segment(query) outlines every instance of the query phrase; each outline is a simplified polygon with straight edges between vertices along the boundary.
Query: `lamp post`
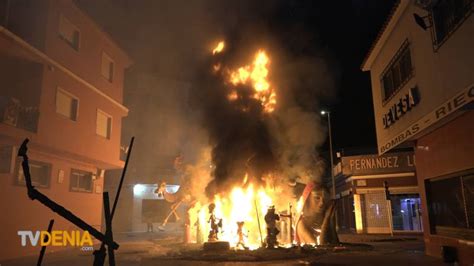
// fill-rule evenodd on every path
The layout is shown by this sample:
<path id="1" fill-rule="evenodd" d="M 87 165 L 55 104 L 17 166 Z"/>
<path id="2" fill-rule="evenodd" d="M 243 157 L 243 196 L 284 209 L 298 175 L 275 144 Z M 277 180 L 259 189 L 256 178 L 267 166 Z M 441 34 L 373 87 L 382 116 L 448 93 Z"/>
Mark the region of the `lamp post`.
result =
<path id="1" fill-rule="evenodd" d="M 335 199 L 336 199 L 336 195 L 335 182 L 333 164 L 333 153 L 332 140 L 331 123 L 330 112 L 328 111 L 322 110 L 321 113 L 323 116 L 327 114 L 328 128 L 329 132 L 329 139 L 330 159 L 331 174 L 332 184 L 332 198 Z"/>

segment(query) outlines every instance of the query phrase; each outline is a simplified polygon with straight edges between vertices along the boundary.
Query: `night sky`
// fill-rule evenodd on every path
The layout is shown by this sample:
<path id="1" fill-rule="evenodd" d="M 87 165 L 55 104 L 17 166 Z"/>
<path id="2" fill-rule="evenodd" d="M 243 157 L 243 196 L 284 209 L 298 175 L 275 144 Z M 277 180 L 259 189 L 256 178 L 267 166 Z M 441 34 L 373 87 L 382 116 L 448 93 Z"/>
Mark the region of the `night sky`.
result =
<path id="1" fill-rule="evenodd" d="M 360 67 L 363 60 L 396 1 L 358 0 L 351 1 L 326 1 L 318 5 L 321 7 L 307 12 L 313 12 L 317 14 L 312 20 L 325 43 L 337 59 L 341 69 L 341 79 L 336 101 L 329 105 L 332 111 L 333 137 L 333 142 L 336 150 L 341 149 L 345 150 L 376 147 L 375 127 L 370 80 L 369 72 L 361 72 Z"/>
<path id="2" fill-rule="evenodd" d="M 360 69 L 363 60 L 396 1 L 359 0 L 331 1 L 284 1 L 283 10 L 287 10 L 286 6 L 291 6 L 291 12 L 282 13 L 284 23 L 297 23 L 299 19 L 301 24 L 306 26 L 306 30 L 321 41 L 323 47 L 327 48 L 337 63 L 340 73 L 340 78 L 336 97 L 323 102 L 331 112 L 331 119 L 333 134 L 333 144 L 335 151 L 343 149 L 344 151 L 371 150 L 376 146 L 375 126 L 369 73 L 364 73 Z M 325 149 L 329 149 L 327 143 Z"/>
<path id="3" fill-rule="evenodd" d="M 346 151 L 376 147 L 376 143 L 372 99 L 369 74 L 361 71 L 359 67 L 382 26 L 395 1 L 365 0 L 318 1 L 308 0 L 220 1 L 211 0 L 193 1 L 136 1 L 126 0 L 102 1 L 76 0 L 80 6 L 100 24 L 135 60 L 135 65 L 147 65 L 163 75 L 180 72 L 178 79 L 189 79 L 195 71 L 192 66 L 199 60 L 199 50 L 219 36 L 233 36 L 242 29 L 250 29 L 268 33 L 285 49 L 295 55 L 321 56 L 330 61 L 336 82 L 334 91 L 320 97 L 320 106 L 331 111 L 334 149 L 338 151 L 342 149 Z M 327 143 L 322 149 L 322 153 L 329 148 Z"/>

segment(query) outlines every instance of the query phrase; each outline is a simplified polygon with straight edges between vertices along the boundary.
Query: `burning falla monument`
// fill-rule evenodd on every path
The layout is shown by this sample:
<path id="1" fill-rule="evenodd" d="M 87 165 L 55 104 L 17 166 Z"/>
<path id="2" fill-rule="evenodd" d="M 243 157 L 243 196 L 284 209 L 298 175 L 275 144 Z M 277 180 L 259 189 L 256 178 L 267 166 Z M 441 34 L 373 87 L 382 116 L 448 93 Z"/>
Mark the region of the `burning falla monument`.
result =
<path id="1" fill-rule="evenodd" d="M 272 247 L 310 244 L 334 244 L 339 243 L 333 222 L 334 206 L 321 182 L 321 176 L 325 167 L 324 163 L 317 155 L 317 148 L 324 141 L 325 129 L 320 126 L 318 114 L 299 105 L 295 95 L 291 95 L 291 90 L 278 87 L 271 74 L 272 64 L 270 53 L 263 49 L 257 49 L 249 55 L 249 64 L 235 59 L 235 51 L 222 40 L 213 48 L 200 76 L 200 81 L 193 90 L 195 103 L 201 111 L 202 123 L 208 133 L 210 147 L 202 164 L 188 168 L 184 175 L 188 181 L 190 193 L 195 200 L 188 210 L 189 218 L 190 241 L 224 241 L 229 243 L 231 247 L 254 249 L 263 246 Z M 269 210 L 273 211 L 273 216 L 279 219 L 268 219 Z"/>

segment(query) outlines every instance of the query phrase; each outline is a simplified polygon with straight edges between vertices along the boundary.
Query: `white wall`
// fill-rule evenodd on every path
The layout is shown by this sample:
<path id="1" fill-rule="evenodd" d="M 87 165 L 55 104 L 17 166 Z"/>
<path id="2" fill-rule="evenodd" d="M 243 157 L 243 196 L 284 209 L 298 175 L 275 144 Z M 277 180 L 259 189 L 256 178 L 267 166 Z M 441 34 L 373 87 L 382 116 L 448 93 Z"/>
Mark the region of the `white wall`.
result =
<path id="1" fill-rule="evenodd" d="M 474 16 L 470 16 L 447 40 L 438 50 L 434 53 L 431 37 L 431 32 L 422 30 L 414 21 L 413 12 L 425 17 L 428 13 L 414 5 L 414 1 L 410 1 L 386 41 L 382 46 L 380 52 L 375 58 L 370 69 L 371 73 L 373 100 L 378 144 L 380 153 L 380 146 L 407 129 L 413 124 L 448 100 L 474 83 L 474 26 Z M 414 70 L 414 75 L 390 101 L 383 105 L 382 94 L 381 75 L 393 57 L 406 39 L 409 40 L 412 63 Z M 382 119 L 383 115 L 389 111 L 390 107 L 398 101 L 403 95 L 407 94 L 409 89 L 417 86 L 420 91 L 420 103 L 391 126 L 385 130 Z"/>

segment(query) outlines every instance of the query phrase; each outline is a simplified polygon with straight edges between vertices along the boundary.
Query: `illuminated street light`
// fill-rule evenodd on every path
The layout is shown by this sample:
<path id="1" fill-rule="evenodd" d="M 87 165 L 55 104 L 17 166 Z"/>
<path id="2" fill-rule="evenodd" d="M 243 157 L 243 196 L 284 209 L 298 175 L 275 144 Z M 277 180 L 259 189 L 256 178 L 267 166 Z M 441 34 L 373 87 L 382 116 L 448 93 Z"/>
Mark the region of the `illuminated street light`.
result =
<path id="1" fill-rule="evenodd" d="M 144 185 L 140 184 L 135 184 L 133 188 L 133 190 L 134 196 L 140 197 L 138 196 L 140 196 L 145 192 L 146 188 Z"/>
<path id="2" fill-rule="evenodd" d="M 330 112 L 325 110 L 321 110 L 321 115 L 323 115 L 327 114 L 328 123 L 328 127 L 330 155 L 331 178 L 332 180 L 332 196 L 333 200 L 336 200 L 336 196 L 335 179 L 334 175 L 333 156 L 332 138 L 331 123 Z M 338 226 L 337 212 L 336 215 L 334 215 L 334 223 L 337 231 Z M 336 212 L 338 211 L 336 209 L 335 212 Z"/>
<path id="3" fill-rule="evenodd" d="M 331 169 L 332 187 L 332 197 L 334 200 L 336 195 L 335 182 L 333 164 L 333 153 L 332 140 L 331 123 L 330 112 L 325 110 L 321 110 L 321 115 L 323 115 L 323 116 L 327 114 L 328 124 L 329 143 L 330 153 L 330 165 Z"/>

